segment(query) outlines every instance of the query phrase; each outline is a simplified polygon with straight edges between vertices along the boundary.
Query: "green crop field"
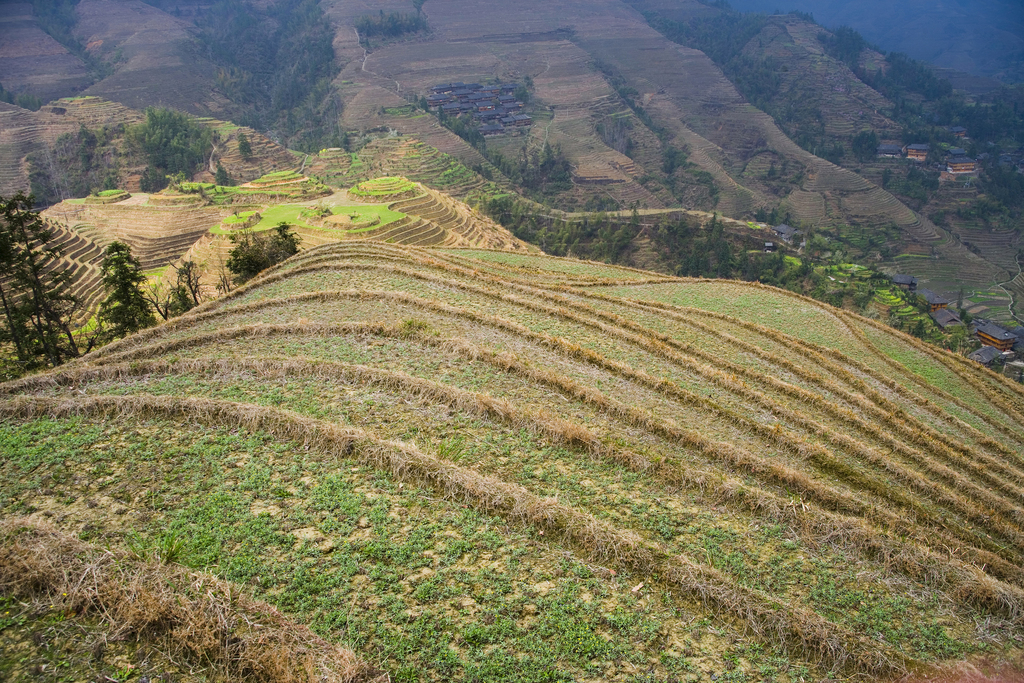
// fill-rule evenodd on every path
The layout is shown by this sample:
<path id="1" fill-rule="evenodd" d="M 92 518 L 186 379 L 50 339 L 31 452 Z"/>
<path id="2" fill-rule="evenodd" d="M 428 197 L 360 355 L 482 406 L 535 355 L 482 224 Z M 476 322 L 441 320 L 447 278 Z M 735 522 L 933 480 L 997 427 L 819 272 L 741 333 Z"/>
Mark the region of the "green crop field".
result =
<path id="1" fill-rule="evenodd" d="M 23 548 L 61 544 L 52 565 L 105 554 L 127 567 L 161 557 L 183 586 L 209 581 L 297 624 L 313 651 L 329 645 L 351 673 L 333 680 L 454 681 L 731 681 L 894 680 L 966 658 L 998 663 L 1020 657 L 1024 629 L 1024 390 L 1002 378 L 873 321 L 788 292 L 750 283 L 683 279 L 569 259 L 470 249 L 424 249 L 369 242 L 341 242 L 308 249 L 222 298 L 49 372 L 0 385 L 0 573 Z M 24 597 L 0 595 L 19 629 L 74 613 L 53 572 L 33 581 L 50 608 L 31 611 Z M 266 209 L 260 226 L 296 221 L 301 206 Z M 0 672 L 26 666 L 0 653 Z M 24 652 L 45 661 L 26 634 Z M 115 675 L 93 663 L 92 677 Z"/>
<path id="2" fill-rule="evenodd" d="M 281 204 L 268 207 L 261 212 L 261 220 L 251 229 L 257 232 L 272 229 L 282 222 L 292 225 L 299 225 L 314 230 L 321 229 L 311 225 L 303 215 L 309 207 L 293 204 Z M 375 229 L 403 218 L 405 214 L 391 210 L 383 205 L 361 205 L 330 207 L 335 214 L 346 214 L 356 216 L 356 223 L 378 218 L 379 222 L 368 229 Z M 230 234 L 232 230 L 219 228 L 211 228 L 211 232 L 215 234 Z M 246 214 L 240 214 L 238 218 L 240 219 Z M 243 222 L 237 218 L 235 222 Z M 223 222 L 228 223 L 229 218 Z"/>

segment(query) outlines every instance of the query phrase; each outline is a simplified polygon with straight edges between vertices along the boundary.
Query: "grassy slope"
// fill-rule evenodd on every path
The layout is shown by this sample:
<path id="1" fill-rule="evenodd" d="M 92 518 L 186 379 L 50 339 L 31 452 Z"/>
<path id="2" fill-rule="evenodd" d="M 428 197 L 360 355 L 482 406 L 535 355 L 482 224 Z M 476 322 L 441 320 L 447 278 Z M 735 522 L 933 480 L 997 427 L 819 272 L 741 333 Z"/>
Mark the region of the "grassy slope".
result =
<path id="1" fill-rule="evenodd" d="M 42 514 L 89 539 L 118 545 L 131 528 L 152 539 L 174 530 L 189 539 L 183 561 L 237 583 L 403 680 L 695 680 L 713 673 L 721 680 L 807 680 L 829 672 L 887 677 L 904 669 L 984 653 L 1000 658 L 1024 635 L 1024 523 L 1021 518 L 1024 397 L 1019 389 L 869 321 L 784 292 L 750 284 L 672 279 L 640 271 L 545 257 L 469 250 L 424 250 L 362 243 L 312 248 L 224 300 L 100 351 L 52 376 L 3 386 L 1 514 Z"/>

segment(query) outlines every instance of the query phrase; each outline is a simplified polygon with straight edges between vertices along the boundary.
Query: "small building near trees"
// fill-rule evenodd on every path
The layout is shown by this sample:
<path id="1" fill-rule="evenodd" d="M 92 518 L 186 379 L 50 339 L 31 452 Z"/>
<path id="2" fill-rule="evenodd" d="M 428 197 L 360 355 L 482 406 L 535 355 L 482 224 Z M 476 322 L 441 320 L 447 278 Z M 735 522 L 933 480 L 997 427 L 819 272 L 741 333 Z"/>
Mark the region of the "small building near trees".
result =
<path id="1" fill-rule="evenodd" d="M 792 242 L 795 235 L 799 233 L 799 230 L 786 224 L 781 224 L 772 228 L 772 229 L 784 242 Z"/>
<path id="2" fill-rule="evenodd" d="M 947 308 L 940 308 L 931 312 L 930 315 L 939 327 L 944 330 L 951 327 L 962 325 L 962 321 L 954 312 Z"/>
<path id="3" fill-rule="evenodd" d="M 983 364 L 981 365 L 990 366 L 993 362 L 1002 357 L 1002 352 L 991 346 L 983 346 L 982 348 L 968 355 L 968 359 Z"/>
<path id="4" fill-rule="evenodd" d="M 913 292 L 916 291 L 918 282 L 916 277 L 904 274 L 897 274 L 893 276 L 892 280 L 894 284 L 904 290 Z"/>

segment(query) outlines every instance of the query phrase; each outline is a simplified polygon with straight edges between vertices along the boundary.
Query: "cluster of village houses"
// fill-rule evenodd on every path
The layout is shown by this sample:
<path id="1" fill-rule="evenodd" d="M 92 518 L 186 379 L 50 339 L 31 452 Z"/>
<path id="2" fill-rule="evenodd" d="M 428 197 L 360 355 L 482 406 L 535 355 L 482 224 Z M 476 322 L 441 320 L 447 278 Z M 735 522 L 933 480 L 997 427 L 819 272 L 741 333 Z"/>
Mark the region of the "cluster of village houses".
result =
<path id="1" fill-rule="evenodd" d="M 971 322 L 971 332 L 982 344 L 981 348 L 967 357 L 987 366 L 998 360 L 1006 361 L 1012 360 L 1015 355 L 1024 357 L 1024 326 L 1006 328 L 991 321 L 978 318 Z M 948 308 L 950 301 L 926 288 L 919 288 L 917 278 L 903 274 L 898 274 L 893 277 L 894 284 L 907 291 L 924 298 L 929 304 L 931 317 L 943 330 L 963 324 L 958 315 Z"/>
<path id="2" fill-rule="evenodd" d="M 483 85 L 476 83 L 453 82 L 435 85 L 430 89 L 431 93 L 427 98 L 428 108 L 451 116 L 470 114 L 479 125 L 478 129 L 481 134 L 486 136 L 503 134 L 512 129 L 526 127 L 532 125 L 532 117 L 523 113 L 524 104 L 516 99 L 514 93 L 520 86 L 516 83 L 506 83 L 495 85 Z"/>
<path id="3" fill-rule="evenodd" d="M 991 158 L 991 154 L 985 153 L 980 154 L 977 159 L 970 157 L 965 149 L 960 147 L 952 147 L 945 151 L 943 160 L 936 164 L 936 168 L 940 173 L 940 180 L 953 181 L 975 176 L 979 170 L 978 162 Z M 905 158 L 911 161 L 925 164 L 931 151 L 931 145 L 924 143 L 901 145 L 894 144 L 882 144 L 877 147 L 877 157 L 882 158 Z M 1001 166 L 1016 166 L 1018 171 L 1024 173 L 1024 158 L 1020 155 L 1000 154 L 998 162 Z M 947 129 L 955 138 L 962 139 L 967 138 L 967 130 L 960 126 L 952 126 Z"/>

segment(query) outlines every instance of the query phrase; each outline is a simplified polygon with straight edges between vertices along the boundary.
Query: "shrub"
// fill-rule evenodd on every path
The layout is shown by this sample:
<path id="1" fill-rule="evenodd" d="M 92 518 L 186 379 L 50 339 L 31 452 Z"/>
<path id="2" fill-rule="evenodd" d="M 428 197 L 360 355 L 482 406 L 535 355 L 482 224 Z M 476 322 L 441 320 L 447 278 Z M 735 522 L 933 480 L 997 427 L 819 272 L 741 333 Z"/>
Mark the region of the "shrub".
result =
<path id="1" fill-rule="evenodd" d="M 283 261 L 298 252 L 299 237 L 290 229 L 288 224 L 282 221 L 273 230 L 257 233 L 249 229 L 245 229 L 231 236 L 232 242 L 237 245 L 231 252 L 226 265 L 229 271 L 234 274 L 236 283 L 240 284 L 247 281 L 263 270 Z"/>

